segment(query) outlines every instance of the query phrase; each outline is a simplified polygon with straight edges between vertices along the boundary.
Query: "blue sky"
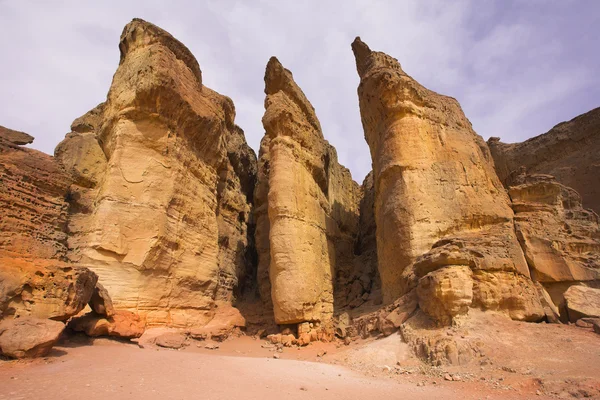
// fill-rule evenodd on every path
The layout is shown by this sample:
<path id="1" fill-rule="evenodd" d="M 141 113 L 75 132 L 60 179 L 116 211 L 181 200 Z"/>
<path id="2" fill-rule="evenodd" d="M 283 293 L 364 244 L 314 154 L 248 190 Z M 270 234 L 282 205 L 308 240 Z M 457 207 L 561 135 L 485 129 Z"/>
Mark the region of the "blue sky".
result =
<path id="1" fill-rule="evenodd" d="M 49 154 L 68 131 L 71 121 L 104 100 L 119 59 L 118 42 L 123 26 L 136 16 L 161 26 L 189 47 L 198 60 L 207 86 L 232 98 L 237 110 L 236 122 L 244 129 L 248 141 L 255 150 L 263 134 L 264 68 L 270 56 L 275 55 L 289 69 L 316 109 L 325 136 L 337 149 L 340 162 L 351 169 L 354 179 L 360 182 L 372 166 L 361 126 L 356 89 L 359 82 L 350 45 L 355 36 L 360 36 L 372 49 L 386 52 L 399 60 L 404 70 L 429 89 L 457 98 L 477 132 L 485 138 L 498 135 L 506 142 L 520 141 L 547 131 L 553 126 L 600 105 L 600 1 L 590 0 L 507 0 L 301 1 L 268 0 L 248 1 L 165 1 L 0 0 L 0 51 L 3 56 L 0 65 L 0 125 L 27 132 L 37 138 L 32 146 Z"/>

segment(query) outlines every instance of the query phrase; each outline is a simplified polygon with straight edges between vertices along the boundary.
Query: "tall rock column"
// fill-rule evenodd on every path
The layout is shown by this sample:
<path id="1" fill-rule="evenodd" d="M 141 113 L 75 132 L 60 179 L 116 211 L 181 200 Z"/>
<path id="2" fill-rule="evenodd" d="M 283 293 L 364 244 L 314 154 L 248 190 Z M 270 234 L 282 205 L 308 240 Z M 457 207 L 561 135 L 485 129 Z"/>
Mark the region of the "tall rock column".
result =
<path id="1" fill-rule="evenodd" d="M 335 150 L 324 140 L 319 121 L 312 106 L 294 81 L 291 73 L 282 66 L 276 58 L 271 58 L 266 68 L 265 81 L 266 87 L 265 114 L 262 121 L 267 133 L 261 144 L 258 181 L 256 191 L 257 209 L 257 246 L 259 254 L 259 280 L 264 294 L 269 285 L 275 318 L 277 324 L 294 324 L 310 321 L 329 321 L 334 311 L 333 296 L 333 282 L 337 268 L 343 268 L 345 254 L 351 253 L 358 230 L 358 217 L 359 187 L 352 179 L 348 170 L 338 164 Z M 264 275 L 268 265 L 268 281 Z"/>
<path id="2" fill-rule="evenodd" d="M 234 123 L 235 110 L 232 101 L 203 85 L 200 67 L 190 51 L 167 32 L 143 20 L 135 19 L 124 28 L 120 41 L 121 60 L 105 102 L 74 122 L 70 133 L 55 151 L 57 158 L 74 175 L 76 184 L 71 187 L 69 258 L 93 269 L 111 294 L 115 307 L 135 311 L 147 317 L 148 323 L 184 326 L 206 323 L 213 315 L 216 301 L 231 302 L 235 290 L 248 271 L 248 242 L 253 236 L 248 230 L 252 205 L 252 188 L 256 173 L 256 158 L 245 142 L 243 133 Z"/>
<path id="3" fill-rule="evenodd" d="M 397 60 L 383 53 L 371 51 L 358 37 L 352 45 L 360 78 L 358 90 L 362 122 L 373 160 L 375 189 L 375 214 L 377 229 L 377 249 L 384 301 L 389 303 L 418 286 L 420 307 L 438 320 L 446 321 L 476 305 L 486 308 L 509 308 L 514 319 L 539 318 L 539 305 L 535 303 L 534 289 L 530 287 L 524 303 L 516 305 L 506 297 L 518 297 L 522 279 L 529 279 L 529 270 L 515 235 L 510 201 L 494 170 L 489 152 L 483 139 L 475 133 L 456 100 L 427 90 L 405 73 Z"/>

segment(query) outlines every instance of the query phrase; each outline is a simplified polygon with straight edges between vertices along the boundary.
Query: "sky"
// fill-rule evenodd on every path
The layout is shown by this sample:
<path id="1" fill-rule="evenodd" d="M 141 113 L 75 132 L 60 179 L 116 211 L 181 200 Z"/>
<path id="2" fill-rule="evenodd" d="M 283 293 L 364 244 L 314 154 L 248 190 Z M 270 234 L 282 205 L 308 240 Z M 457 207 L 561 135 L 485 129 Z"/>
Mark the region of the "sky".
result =
<path id="1" fill-rule="evenodd" d="M 545 132 L 558 123 L 600 106 L 600 0 L 398 0 L 394 1 L 330 0 L 178 1 L 138 0 L 0 0 L 0 125 L 36 136 L 32 147 L 51 154 L 58 143 L 68 133 L 71 122 L 104 100 L 119 60 L 118 42 L 122 29 L 132 18 L 139 17 L 162 27 L 186 45 L 196 57 L 202 70 L 204 85 L 232 98 L 236 107 L 236 123 L 244 129 L 248 143 L 256 150 L 264 133 L 261 121 L 264 110 L 264 71 L 268 59 L 274 54 L 292 74 L 315 108 L 326 139 L 336 147 L 340 163 L 350 168 L 354 179 L 360 183 L 372 166 L 361 123 L 356 89 L 359 81 L 350 44 L 357 35 L 374 50 L 383 51 L 398 59 L 406 72 L 429 89 L 457 98 L 476 131 L 483 137 L 498 136 L 505 142 L 517 142 Z"/>

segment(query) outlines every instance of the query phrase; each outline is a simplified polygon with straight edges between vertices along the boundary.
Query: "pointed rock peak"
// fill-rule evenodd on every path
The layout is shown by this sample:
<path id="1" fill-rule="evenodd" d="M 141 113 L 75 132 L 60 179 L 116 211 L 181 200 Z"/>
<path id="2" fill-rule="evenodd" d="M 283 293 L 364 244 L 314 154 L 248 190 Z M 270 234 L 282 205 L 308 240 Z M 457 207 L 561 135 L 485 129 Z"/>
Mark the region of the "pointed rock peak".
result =
<path id="1" fill-rule="evenodd" d="M 272 94 L 285 89 L 286 87 L 293 86 L 297 86 L 294 81 L 292 73 L 289 70 L 285 69 L 278 59 L 274 56 L 269 59 L 266 69 L 264 78 L 265 82 L 265 94 Z"/>
<path id="2" fill-rule="evenodd" d="M 381 68 L 387 68 L 395 70 L 404 75 L 405 74 L 401 67 L 399 62 L 394 58 L 382 52 L 372 51 L 367 44 L 362 41 L 360 37 L 356 37 L 351 46 L 355 57 L 358 73 L 361 78 L 365 76 L 368 72 L 370 70 Z"/>
<path id="3" fill-rule="evenodd" d="M 366 70 L 368 65 L 368 60 L 372 52 L 368 45 L 362 41 L 360 37 L 357 36 L 353 42 L 351 46 L 355 57 L 357 68 L 359 75 L 362 76 Z"/>
<path id="4" fill-rule="evenodd" d="M 271 57 L 267 65 L 264 78 L 265 82 L 265 94 L 272 95 L 278 92 L 282 92 L 299 107 L 308 120 L 315 129 L 321 132 L 321 128 L 313 107 L 303 92 L 294 80 L 291 72 L 282 65 L 276 57 Z"/>
<path id="5" fill-rule="evenodd" d="M 121 35 L 119 47 L 121 55 L 120 64 L 129 53 L 137 49 L 156 44 L 161 44 L 167 48 L 180 60 L 189 68 L 197 79 L 200 85 L 202 85 L 202 76 L 199 64 L 189 49 L 182 43 L 173 37 L 170 33 L 151 23 L 139 18 L 134 18 L 130 23 L 125 26 Z"/>

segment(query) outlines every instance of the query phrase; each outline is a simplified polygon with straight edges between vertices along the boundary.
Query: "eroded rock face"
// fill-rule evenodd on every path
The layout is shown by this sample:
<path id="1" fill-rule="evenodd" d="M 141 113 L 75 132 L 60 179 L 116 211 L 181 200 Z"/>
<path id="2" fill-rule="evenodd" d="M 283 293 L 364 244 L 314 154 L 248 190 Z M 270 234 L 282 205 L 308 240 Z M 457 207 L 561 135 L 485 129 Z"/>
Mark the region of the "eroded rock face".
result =
<path id="1" fill-rule="evenodd" d="M 569 322 L 575 322 L 581 318 L 600 318 L 600 288 L 593 288 L 580 285 L 576 285 L 569 288 L 564 294 Z"/>
<path id="2" fill-rule="evenodd" d="M 52 347 L 58 340 L 65 327 L 64 323 L 45 319 L 40 319 L 33 317 L 23 317 L 16 319 L 5 319 L 0 322 L 0 354 L 13 358 L 27 358 L 42 357 L 48 354 Z"/>
<path id="3" fill-rule="evenodd" d="M 495 162 L 496 169 L 501 180 L 508 187 L 511 173 L 525 167 L 528 174 L 546 174 L 554 176 L 559 183 L 572 188 L 581 195 L 584 208 L 592 208 L 596 213 L 600 213 L 600 108 L 596 108 L 567 122 L 560 123 L 546 133 L 527 140 L 521 143 L 507 144 L 500 142 L 500 138 L 489 138 L 488 143 Z"/>
<path id="4" fill-rule="evenodd" d="M 319 122 L 312 106 L 293 79 L 292 74 L 281 65 L 277 59 L 271 58 L 267 66 L 265 76 L 266 110 L 263 119 L 266 135 L 261 144 L 256 200 L 257 229 L 256 240 L 259 259 L 258 279 L 263 297 L 270 291 L 276 323 L 281 324 L 295 324 L 307 321 L 329 321 L 333 313 L 334 283 L 336 271 L 353 269 L 353 250 L 358 228 L 358 207 L 360 191 L 347 169 L 338 164 L 335 150 L 324 139 Z"/>
<path id="5" fill-rule="evenodd" d="M 70 179 L 53 158 L 36 150 L 20 147 L 20 144 L 31 143 L 34 139 L 26 134 L 2 128 L 0 132 L 0 208 L 2 215 L 0 219 L 0 318 L 33 316 L 58 320 L 65 320 L 81 311 L 89 301 L 97 279 L 94 273 L 84 268 L 66 263 L 67 219 L 68 204 L 66 200 Z"/>
<path id="6" fill-rule="evenodd" d="M 600 242 L 599 217 L 593 211 L 582 208 L 580 195 L 572 189 L 558 183 L 551 175 L 523 175 L 514 180 L 508 190 L 513 202 L 517 232 L 531 268 L 533 279 L 545 283 L 567 281 L 584 281 L 600 279 Z"/>
<path id="7" fill-rule="evenodd" d="M 73 176 L 75 183 L 70 187 L 69 259 L 93 269 L 110 294 L 116 309 L 134 311 L 147 318 L 148 324 L 165 324 L 180 326 L 206 323 L 213 317 L 215 299 L 230 300 L 241 291 L 246 275 L 253 275 L 252 256 L 247 252 L 253 232 L 249 231 L 256 166 L 255 155 L 246 143 L 241 129 L 234 124 L 235 111 L 232 101 L 204 86 L 199 65 L 187 48 L 162 29 L 136 18 L 124 28 L 120 42 L 121 58 L 106 101 L 73 122 L 72 131 L 56 149 L 56 157 Z"/>
<path id="8" fill-rule="evenodd" d="M 421 86 L 402 70 L 398 61 L 383 53 L 373 52 L 358 37 L 352 45 L 361 82 L 358 89 L 362 121 L 373 161 L 375 194 L 375 217 L 377 229 L 377 251 L 384 301 L 388 303 L 419 286 L 421 294 L 419 303 L 436 318 L 447 320 L 442 315 L 457 315 L 463 312 L 465 304 L 480 305 L 487 302 L 501 309 L 511 301 L 484 299 L 491 291 L 478 292 L 484 286 L 475 284 L 475 272 L 517 274 L 529 280 L 529 270 L 515 234 L 510 200 L 495 173 L 489 152 L 483 139 L 475 133 L 456 100 L 433 92 Z M 544 312 L 533 289 L 531 302 L 535 308 L 510 314 L 520 319 L 536 319 Z M 425 293 L 439 299 L 435 308 Z M 449 278 L 455 271 L 461 270 L 461 277 Z M 446 297 L 453 300 L 444 305 Z"/>
<path id="9" fill-rule="evenodd" d="M 7 318 L 11 317 L 18 318 L 25 316 L 31 316 L 39 318 L 47 318 L 60 321 L 65 321 L 85 308 L 91 297 L 98 278 L 95 273 L 86 268 L 81 268 L 57 261 L 32 260 L 9 258 L 0 258 L 0 316 Z"/>
<path id="10" fill-rule="evenodd" d="M 436 270 L 426 275 L 418 281 L 417 291 L 419 302 L 419 307 L 429 315 L 441 322 L 446 324 L 451 323 L 454 317 L 466 314 L 473 301 L 473 282 L 471 269 L 467 266 L 453 266 Z"/>
<path id="11" fill-rule="evenodd" d="M 9 257 L 48 260 L 62 260 L 66 253 L 67 232 L 66 234 L 68 204 L 66 198 L 70 181 L 69 177 L 51 156 L 32 149 L 21 147 L 20 144 L 33 142 L 33 138 L 26 134 L 2 128 L 0 132 L 0 207 L 2 214 L 0 221 L 0 256 Z"/>
<path id="12" fill-rule="evenodd" d="M 587 282 L 593 284 L 600 284 L 600 232 L 598 215 L 591 210 L 587 210 L 582 207 L 580 195 L 575 191 L 557 182 L 554 177 L 547 175 L 520 173 L 516 172 L 509 179 L 509 192 L 515 214 L 515 227 L 531 271 L 532 278 L 544 285 L 556 306 L 562 306 L 564 292 L 572 285 L 578 282 Z"/>

